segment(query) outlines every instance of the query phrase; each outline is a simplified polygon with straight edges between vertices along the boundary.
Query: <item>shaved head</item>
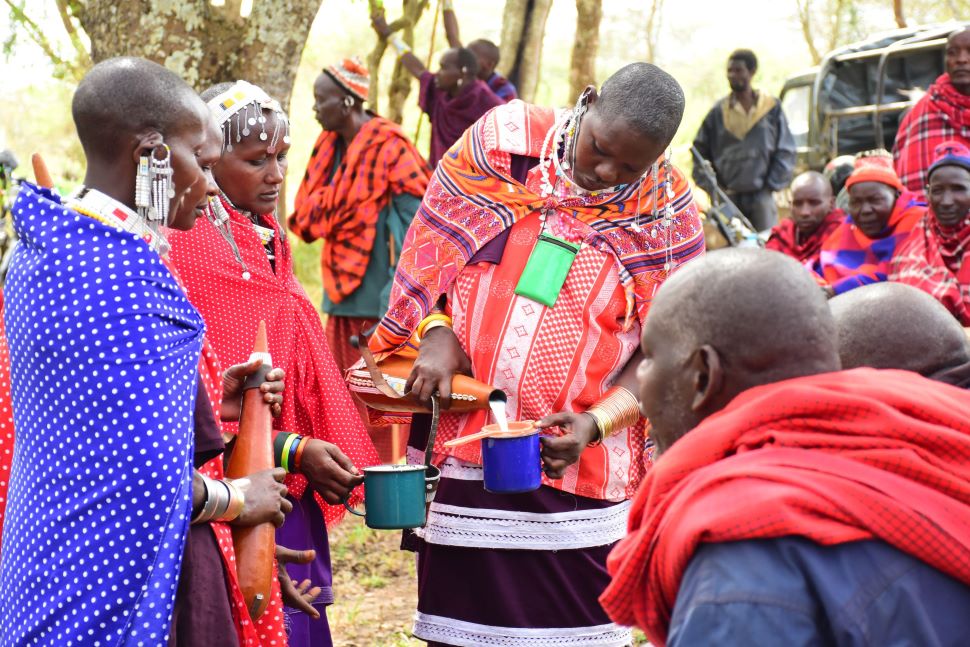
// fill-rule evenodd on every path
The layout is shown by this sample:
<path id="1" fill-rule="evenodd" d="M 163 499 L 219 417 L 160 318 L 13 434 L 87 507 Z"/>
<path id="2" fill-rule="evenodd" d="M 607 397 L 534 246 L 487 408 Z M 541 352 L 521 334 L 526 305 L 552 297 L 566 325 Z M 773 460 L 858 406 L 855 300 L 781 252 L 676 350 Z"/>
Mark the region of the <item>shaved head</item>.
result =
<path id="1" fill-rule="evenodd" d="M 816 171 L 808 171 L 796 176 L 791 185 L 792 192 L 804 188 L 818 188 L 825 197 L 831 198 L 833 194 L 831 184 L 824 175 Z"/>
<path id="2" fill-rule="evenodd" d="M 735 248 L 716 251 L 676 272 L 659 290 L 647 317 L 642 344 L 646 359 L 640 371 L 642 409 L 654 428 L 651 432 L 660 452 L 708 416 L 722 409 L 738 394 L 750 388 L 787 379 L 840 370 L 835 323 L 822 292 L 800 263 L 782 254 L 768 250 Z"/>
<path id="3" fill-rule="evenodd" d="M 629 128 L 659 144 L 661 148 L 666 148 L 673 139 L 680 125 L 685 107 L 685 98 L 682 88 L 675 78 L 657 66 L 647 63 L 638 62 L 626 65 L 611 76 L 603 84 L 594 108 L 605 118 L 624 121 Z"/>
<path id="4" fill-rule="evenodd" d="M 930 377 L 953 367 L 970 363 L 967 339 L 962 327 L 946 308 L 930 295 L 915 287 L 898 283 L 884 282 L 861 287 L 832 298 L 829 303 L 837 325 L 841 357 L 844 368 L 868 367 L 908 370 Z"/>
<path id="5" fill-rule="evenodd" d="M 192 127 L 202 127 L 207 112 L 204 104 L 195 91 L 178 76 L 161 65 L 144 59 L 131 57 L 119 57 L 106 60 L 96 65 L 87 73 L 78 86 L 72 102 L 72 115 L 87 159 L 110 160 L 123 154 L 128 156 L 131 143 L 135 136 L 150 131 L 158 132 L 164 137 L 192 121 Z"/>

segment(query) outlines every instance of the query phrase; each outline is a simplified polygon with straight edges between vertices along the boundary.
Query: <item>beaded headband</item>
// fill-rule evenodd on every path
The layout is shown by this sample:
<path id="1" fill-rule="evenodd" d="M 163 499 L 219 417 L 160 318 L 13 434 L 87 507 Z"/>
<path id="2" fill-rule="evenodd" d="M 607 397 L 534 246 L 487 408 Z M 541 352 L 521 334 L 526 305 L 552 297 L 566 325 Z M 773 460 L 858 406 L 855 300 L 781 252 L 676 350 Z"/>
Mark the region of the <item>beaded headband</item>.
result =
<path id="1" fill-rule="evenodd" d="M 279 102 L 272 98 L 261 88 L 245 81 L 239 80 L 228 89 L 207 102 L 223 131 L 224 138 L 223 149 L 231 152 L 234 142 L 238 143 L 251 133 L 251 127 L 260 126 L 259 139 L 263 141 L 270 140 L 270 147 L 276 149 L 282 131 L 282 139 L 287 145 L 290 141 L 288 119 Z M 276 116 L 276 125 L 271 135 L 266 132 L 264 110 L 273 111 Z"/>

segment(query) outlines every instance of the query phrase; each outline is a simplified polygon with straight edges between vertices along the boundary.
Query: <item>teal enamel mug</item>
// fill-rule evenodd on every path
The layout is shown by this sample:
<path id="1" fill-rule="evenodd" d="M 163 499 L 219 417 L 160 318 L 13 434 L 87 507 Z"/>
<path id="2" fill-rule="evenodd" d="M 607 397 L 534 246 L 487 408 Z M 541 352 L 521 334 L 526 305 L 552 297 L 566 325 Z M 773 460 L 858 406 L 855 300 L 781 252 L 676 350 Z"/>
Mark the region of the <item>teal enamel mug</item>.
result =
<path id="1" fill-rule="evenodd" d="M 345 500 L 344 505 L 352 514 L 365 517 L 366 526 L 375 529 L 402 529 L 422 527 L 425 523 L 426 507 L 426 465 L 385 464 L 364 468 L 365 504 L 366 512 L 362 513 L 352 508 Z"/>

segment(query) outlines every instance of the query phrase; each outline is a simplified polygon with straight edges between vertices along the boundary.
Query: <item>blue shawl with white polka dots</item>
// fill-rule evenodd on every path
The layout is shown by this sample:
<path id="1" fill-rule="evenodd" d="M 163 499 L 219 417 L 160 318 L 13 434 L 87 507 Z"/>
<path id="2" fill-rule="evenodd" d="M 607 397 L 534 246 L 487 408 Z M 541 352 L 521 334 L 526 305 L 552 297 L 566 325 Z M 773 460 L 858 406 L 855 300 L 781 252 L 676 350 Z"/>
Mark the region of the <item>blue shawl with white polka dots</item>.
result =
<path id="1" fill-rule="evenodd" d="M 24 183 L 14 208 L 14 222 L 20 241 L 5 284 L 5 319 L 11 359 L 11 378 L 16 436 L 0 563 L 0 644 L 165 645 L 191 509 L 194 401 L 205 324 L 156 253 L 140 239 L 65 208 L 52 192 Z"/>

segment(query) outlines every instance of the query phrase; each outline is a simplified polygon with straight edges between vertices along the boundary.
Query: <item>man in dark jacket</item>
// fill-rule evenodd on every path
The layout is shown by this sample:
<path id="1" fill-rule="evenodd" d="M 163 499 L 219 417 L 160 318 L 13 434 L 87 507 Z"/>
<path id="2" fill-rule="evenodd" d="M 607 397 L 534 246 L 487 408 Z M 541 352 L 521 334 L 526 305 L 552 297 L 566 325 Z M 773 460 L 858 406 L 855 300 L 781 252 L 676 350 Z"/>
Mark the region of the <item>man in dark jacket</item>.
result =
<path id="1" fill-rule="evenodd" d="M 752 89 L 751 81 L 757 69 L 757 58 L 751 50 L 739 49 L 732 53 L 728 61 L 727 76 L 732 93 L 717 102 L 707 115 L 698 132 L 693 143 L 698 152 L 713 165 L 718 183 L 759 231 L 769 229 L 777 222 L 777 212 L 771 192 L 781 190 L 791 182 L 796 156 L 795 144 L 779 101 L 766 93 Z M 695 183 L 710 194 L 714 188 L 706 177 L 696 166 L 693 175 Z"/>

